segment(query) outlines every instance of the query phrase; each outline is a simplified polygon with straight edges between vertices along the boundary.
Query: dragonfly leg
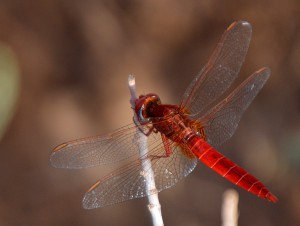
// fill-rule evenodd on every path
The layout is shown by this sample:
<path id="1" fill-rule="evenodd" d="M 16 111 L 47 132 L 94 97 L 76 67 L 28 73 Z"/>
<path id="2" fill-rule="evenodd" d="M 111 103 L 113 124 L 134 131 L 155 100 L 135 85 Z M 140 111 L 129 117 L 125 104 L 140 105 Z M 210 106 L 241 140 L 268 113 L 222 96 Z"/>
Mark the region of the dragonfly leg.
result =
<path id="1" fill-rule="evenodd" d="M 172 153 L 171 145 L 168 138 L 163 134 L 161 134 L 162 139 L 166 153 L 166 157 L 169 157 Z"/>
<path id="2" fill-rule="evenodd" d="M 172 150 L 170 142 L 168 138 L 163 134 L 161 134 L 162 139 L 165 151 L 165 154 L 161 155 L 151 155 L 149 156 L 151 159 L 152 160 L 159 158 L 166 158 L 168 157 L 172 154 Z"/>
<path id="3" fill-rule="evenodd" d="M 151 133 L 152 132 L 153 132 L 157 133 L 157 129 L 156 131 L 153 126 L 146 126 L 148 127 L 148 131 L 145 131 L 145 127 L 142 127 L 140 123 L 133 117 L 133 120 L 135 124 L 138 128 L 140 132 L 144 134 L 144 135 L 148 137 Z"/>

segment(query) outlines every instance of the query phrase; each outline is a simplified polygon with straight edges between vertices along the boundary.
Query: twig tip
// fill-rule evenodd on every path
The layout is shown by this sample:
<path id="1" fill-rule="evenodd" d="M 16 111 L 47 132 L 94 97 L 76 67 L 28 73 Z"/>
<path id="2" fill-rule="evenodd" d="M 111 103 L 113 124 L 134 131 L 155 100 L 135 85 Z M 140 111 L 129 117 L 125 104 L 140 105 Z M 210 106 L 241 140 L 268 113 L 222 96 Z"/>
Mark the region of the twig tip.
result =
<path id="1" fill-rule="evenodd" d="M 133 74 L 129 74 L 128 78 L 128 82 L 129 86 L 135 86 L 135 76 Z"/>

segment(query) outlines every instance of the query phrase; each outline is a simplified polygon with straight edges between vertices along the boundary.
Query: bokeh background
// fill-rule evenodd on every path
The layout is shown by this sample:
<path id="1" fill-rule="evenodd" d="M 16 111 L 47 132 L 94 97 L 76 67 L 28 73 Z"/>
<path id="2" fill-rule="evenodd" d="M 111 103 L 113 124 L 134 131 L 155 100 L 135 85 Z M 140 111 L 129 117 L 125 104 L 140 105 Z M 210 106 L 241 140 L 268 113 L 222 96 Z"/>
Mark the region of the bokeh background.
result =
<path id="1" fill-rule="evenodd" d="M 156 1 L 116 1 L 74 0 L 13 1 L 1 0 L 0 5 L 0 152 L 0 225 L 152 225 L 146 206 L 146 199 L 135 200 L 104 208 L 87 211 L 82 209 L 81 200 L 86 190 L 97 180 L 119 165 L 106 166 L 83 170 L 64 170 L 52 168 L 49 163 L 49 155 L 54 147 L 64 141 L 95 134 L 106 133 L 131 122 L 132 112 L 130 108 L 127 76 L 131 73 L 136 75 L 138 93 L 157 92 L 165 103 L 178 103 L 186 87 L 207 61 L 223 31 L 235 20 L 247 20 L 253 25 L 253 36 L 249 51 L 239 78 L 240 82 L 256 70 L 264 66 L 272 67 L 272 76 L 254 102 L 245 113 L 234 136 L 220 151 L 238 163 L 260 179 L 280 200 L 276 205 L 257 198 L 237 187 L 240 196 L 239 209 L 239 225 L 300 225 L 300 76 L 299 72 L 300 46 L 300 4 L 299 0 L 275 1 L 226 1 L 210 0 L 176 1 L 172 0 Z M 237 188 L 203 165 L 199 164 L 192 174 L 172 188 L 159 194 L 165 225 L 220 225 L 222 195 L 226 188 Z"/>

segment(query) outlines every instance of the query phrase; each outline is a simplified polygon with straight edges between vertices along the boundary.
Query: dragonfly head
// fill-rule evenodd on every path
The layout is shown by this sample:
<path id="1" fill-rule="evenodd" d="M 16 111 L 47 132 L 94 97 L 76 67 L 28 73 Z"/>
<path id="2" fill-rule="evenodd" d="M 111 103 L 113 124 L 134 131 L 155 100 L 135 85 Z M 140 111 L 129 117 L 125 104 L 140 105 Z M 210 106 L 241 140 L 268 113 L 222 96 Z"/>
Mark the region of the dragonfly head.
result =
<path id="1" fill-rule="evenodd" d="M 158 95 L 153 93 L 151 93 L 144 95 L 140 95 L 138 99 L 135 100 L 135 111 L 138 117 L 139 122 L 142 124 L 149 122 L 151 117 L 155 117 L 155 115 L 153 114 L 155 107 L 161 104 L 161 101 Z"/>

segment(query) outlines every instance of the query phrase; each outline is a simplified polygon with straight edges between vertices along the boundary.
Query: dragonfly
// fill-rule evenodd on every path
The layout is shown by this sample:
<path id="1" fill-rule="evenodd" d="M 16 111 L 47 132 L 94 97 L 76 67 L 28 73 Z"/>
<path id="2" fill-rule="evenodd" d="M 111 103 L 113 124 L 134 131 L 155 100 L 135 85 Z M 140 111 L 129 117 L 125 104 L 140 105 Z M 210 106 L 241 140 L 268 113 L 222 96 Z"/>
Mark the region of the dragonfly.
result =
<path id="1" fill-rule="evenodd" d="M 270 75 L 270 69 L 265 67 L 252 74 L 224 98 L 222 97 L 232 84 L 238 75 L 247 53 L 252 33 L 251 24 L 245 21 L 236 21 L 225 30 L 211 57 L 200 73 L 194 78 L 183 95 L 181 102 L 177 105 L 163 104 L 159 96 L 154 93 L 139 96 L 135 101 L 133 107 L 137 120 L 108 134 L 79 139 L 61 144 L 52 151 L 50 158 L 51 165 L 58 168 L 76 169 L 94 167 L 99 165 L 116 163 L 122 160 L 133 158 L 129 163 L 97 181 L 86 193 L 82 202 L 84 208 L 89 209 L 107 206 L 128 200 L 148 196 L 171 187 L 191 173 L 195 168 L 199 160 L 226 179 L 249 192 L 274 203 L 278 201 L 277 197 L 270 192 L 260 181 L 234 162 L 217 151 L 217 148 L 234 134 L 242 115 L 266 82 Z M 157 189 L 149 189 L 145 176 L 150 170 L 153 175 L 152 179 Z M 137 131 L 147 138 L 147 145 L 140 145 L 141 137 L 137 135 Z M 144 160 L 150 161 L 151 165 L 145 168 Z M 141 148 L 147 150 L 144 155 L 139 155 Z"/>

